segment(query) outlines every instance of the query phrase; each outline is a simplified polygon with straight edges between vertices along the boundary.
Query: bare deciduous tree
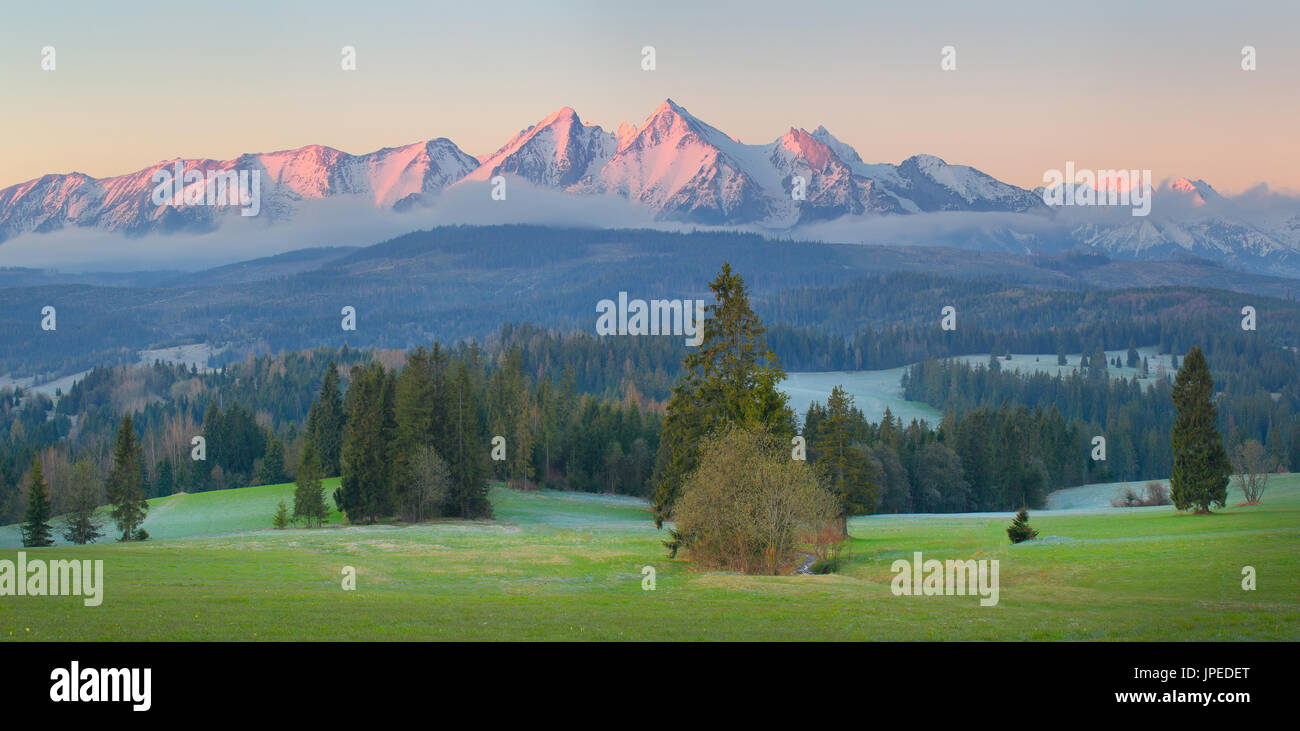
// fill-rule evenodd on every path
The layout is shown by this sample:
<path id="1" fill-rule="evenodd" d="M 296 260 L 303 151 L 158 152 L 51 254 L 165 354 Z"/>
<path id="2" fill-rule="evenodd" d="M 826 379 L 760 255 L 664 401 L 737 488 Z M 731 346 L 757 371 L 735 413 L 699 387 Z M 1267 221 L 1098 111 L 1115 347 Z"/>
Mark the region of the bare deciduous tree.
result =
<path id="1" fill-rule="evenodd" d="M 447 500 L 451 490 L 451 477 L 448 465 L 431 446 L 424 446 L 417 449 L 411 458 L 406 477 L 408 482 L 403 492 L 402 509 L 402 518 L 412 522 L 419 522 L 431 517 L 436 517 L 440 508 Z"/>
<path id="2" fill-rule="evenodd" d="M 1232 450 L 1232 462 L 1237 484 L 1242 490 L 1247 504 L 1253 505 L 1259 503 L 1265 490 L 1269 474 L 1278 467 L 1276 459 L 1270 455 L 1259 441 L 1252 439 L 1240 444 Z"/>

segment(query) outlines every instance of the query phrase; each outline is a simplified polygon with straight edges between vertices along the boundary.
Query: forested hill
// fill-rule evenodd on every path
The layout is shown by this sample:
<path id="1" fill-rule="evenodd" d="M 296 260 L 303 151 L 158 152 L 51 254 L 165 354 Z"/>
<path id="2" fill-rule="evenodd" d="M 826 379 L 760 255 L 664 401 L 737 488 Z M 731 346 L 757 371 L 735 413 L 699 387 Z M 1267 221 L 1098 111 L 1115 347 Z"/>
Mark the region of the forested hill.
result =
<path id="1" fill-rule="evenodd" d="M 1106 464 L 1092 466 L 1098 479 L 1138 480 L 1166 477 L 1172 468 L 1168 437 L 1177 414 L 1171 398 L 1171 373 L 1147 369 L 1132 350 L 1125 365 L 1138 367 L 1139 375 L 1132 378 L 1110 378 L 1105 354 L 1098 349 L 1086 356 L 1083 367 L 1066 375 L 1020 372 L 1002 368 L 995 357 L 988 366 L 952 360 L 929 359 L 911 367 L 903 377 L 904 396 L 960 416 L 979 410 L 992 410 L 1010 405 L 1055 412 L 1088 436 L 1104 436 L 1108 446 Z M 1295 351 L 1262 344 L 1246 332 L 1206 333 L 1201 347 L 1206 354 L 1215 383 L 1218 426 L 1230 448 L 1247 440 L 1257 440 L 1284 466 L 1300 470 L 1300 357 Z"/>
<path id="2" fill-rule="evenodd" d="M 394 424 L 376 433 L 349 431 L 332 419 L 334 439 L 312 439 L 322 445 L 321 466 L 327 476 L 340 475 L 339 444 L 350 433 L 364 436 L 371 455 L 404 443 L 404 425 L 420 424 L 439 438 L 435 442 L 456 473 L 457 454 L 511 484 L 644 495 L 658 446 L 661 415 L 655 404 L 632 395 L 606 400 L 577 391 L 573 371 L 567 367 L 536 377 L 526 371 L 518 348 L 486 352 L 476 347 L 435 348 L 407 352 L 325 348 L 256 357 L 210 373 L 165 363 L 97 368 L 76 384 L 56 404 L 40 393 L 0 388 L 0 525 L 20 520 L 25 503 L 24 481 L 37 457 L 44 466 L 56 514 L 69 508 L 77 462 L 86 461 L 91 470 L 104 475 L 113 462 L 114 439 L 124 416 L 130 416 L 140 447 L 140 481 L 145 497 L 286 482 L 296 474 L 309 433 L 323 421 L 312 416 L 328 381 L 350 411 L 382 410 L 370 423 Z M 504 460 L 486 460 L 487 446 L 498 435 L 510 441 Z M 204 437 L 204 458 L 193 457 L 194 437 Z"/>
<path id="3" fill-rule="evenodd" d="M 865 328 L 932 327 L 943 303 L 958 308 L 960 337 L 978 338 L 976 329 L 1011 331 L 1062 329 L 1171 312 L 1204 312 L 1218 316 L 1249 304 L 1260 309 L 1261 332 L 1285 318 L 1275 313 L 1298 313 L 1292 302 L 1300 282 L 1244 274 L 1198 262 L 1119 262 L 1096 256 L 1045 258 L 918 247 L 888 247 L 780 241 L 736 233 L 596 230 L 505 226 L 444 228 L 414 233 L 361 249 L 310 250 L 189 275 L 170 273 L 71 275 L 23 270 L 0 272 L 0 374 L 49 376 L 81 372 L 97 365 L 135 361 L 138 350 L 196 343 L 225 346 L 223 360 L 242 360 L 246 354 L 348 346 L 405 349 L 434 341 L 485 340 L 507 323 L 524 322 L 568 332 L 593 332 L 596 302 L 628 291 L 630 298 L 709 299 L 707 283 L 724 260 L 744 274 L 759 313 L 776 334 L 782 326 L 815 328 L 834 335 L 854 335 Z M 790 367 L 869 367 L 810 340 L 807 345 L 773 343 Z M 356 308 L 356 330 L 341 329 L 341 309 Z M 57 329 L 42 330 L 42 307 L 57 311 Z"/>

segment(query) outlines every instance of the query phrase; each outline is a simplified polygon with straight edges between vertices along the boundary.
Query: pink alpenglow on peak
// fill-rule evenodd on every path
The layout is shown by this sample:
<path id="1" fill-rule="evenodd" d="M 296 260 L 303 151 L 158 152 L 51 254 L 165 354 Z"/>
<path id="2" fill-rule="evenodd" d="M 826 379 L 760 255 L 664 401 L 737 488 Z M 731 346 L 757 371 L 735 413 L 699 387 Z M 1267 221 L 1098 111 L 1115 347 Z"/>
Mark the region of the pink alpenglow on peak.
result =
<path id="1" fill-rule="evenodd" d="M 781 139 L 782 146 L 804 160 L 817 169 L 824 168 L 835 156 L 828 146 L 819 141 L 805 130 L 792 128 Z"/>
<path id="2" fill-rule="evenodd" d="M 843 241 L 903 240 L 1018 251 L 1065 244 L 1125 255 L 1180 249 L 1219 260 L 1272 258 L 1252 265 L 1271 272 L 1300 260 L 1300 205 L 1282 195 L 1264 211 L 1259 201 L 1220 197 L 1205 181 L 1182 177 L 1161 188 L 1155 217 L 1124 226 L 1113 216 L 1115 205 L 1131 205 L 1135 217 L 1152 213 L 1150 171 L 1056 171 L 1043 188 L 1026 191 L 975 169 L 930 155 L 915 155 L 897 163 L 869 162 L 824 127 L 792 127 L 766 144 L 745 144 L 702 120 L 671 99 L 664 99 L 641 124 L 622 122 L 613 132 L 583 120 L 572 107 L 562 106 L 515 134 L 494 152 L 474 158 L 443 137 L 356 155 L 323 145 L 238 156 L 229 160 L 198 159 L 168 160 L 125 175 L 99 179 L 82 174 L 48 175 L 0 190 L 0 241 L 72 227 L 128 234 L 207 234 L 253 215 L 265 225 L 314 224 L 334 211 L 355 210 L 357 202 L 381 213 L 385 232 L 418 225 L 414 217 L 386 217 L 385 212 L 426 211 L 433 220 L 487 191 L 474 189 L 501 175 L 566 195 L 619 198 L 610 208 L 628 220 L 747 227 L 785 231 L 811 226 L 810 233 Z M 543 215 L 515 206 L 521 221 L 552 220 Z M 929 214 L 959 214 L 911 221 Z M 585 200 L 573 210 L 590 210 Z M 231 217 L 237 205 L 244 215 Z"/>

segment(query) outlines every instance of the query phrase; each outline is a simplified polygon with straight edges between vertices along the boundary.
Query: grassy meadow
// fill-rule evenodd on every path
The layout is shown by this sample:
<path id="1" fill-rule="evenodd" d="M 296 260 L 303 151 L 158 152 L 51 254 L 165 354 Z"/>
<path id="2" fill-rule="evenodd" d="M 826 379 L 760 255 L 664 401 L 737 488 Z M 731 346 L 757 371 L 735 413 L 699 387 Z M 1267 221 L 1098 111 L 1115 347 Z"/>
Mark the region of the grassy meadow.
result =
<path id="1" fill-rule="evenodd" d="M 1055 503 L 1074 507 L 1030 514 L 1040 539 L 1012 547 L 1003 532 L 1011 514 L 872 516 L 850 520 L 851 540 L 840 572 L 832 575 L 754 576 L 695 570 L 684 560 L 669 560 L 643 503 L 631 498 L 493 488 L 495 520 L 407 525 L 344 526 L 336 514 L 326 528 L 272 530 L 269 521 L 279 499 L 291 502 L 292 484 L 157 498 L 146 523 L 151 542 L 28 549 L 28 557 L 104 559 L 104 604 L 85 608 L 80 597 L 0 597 L 0 640 L 1183 640 L 1300 640 L 1300 474 L 1274 477 L 1261 505 L 1240 508 L 1235 490 L 1226 509 L 1209 516 L 1179 514 L 1171 508 L 1108 508 L 1113 486 L 1091 486 L 1054 494 Z M 1000 602 L 981 608 L 978 596 L 893 596 L 890 563 L 918 551 L 936 559 L 999 559 Z M 0 560 L 16 558 L 16 526 L 0 529 Z M 1243 591 L 1241 571 L 1247 565 L 1256 567 L 1258 589 Z M 343 567 L 355 567 L 357 590 L 341 589 Z M 642 590 L 642 567 L 656 569 L 656 589 Z"/>

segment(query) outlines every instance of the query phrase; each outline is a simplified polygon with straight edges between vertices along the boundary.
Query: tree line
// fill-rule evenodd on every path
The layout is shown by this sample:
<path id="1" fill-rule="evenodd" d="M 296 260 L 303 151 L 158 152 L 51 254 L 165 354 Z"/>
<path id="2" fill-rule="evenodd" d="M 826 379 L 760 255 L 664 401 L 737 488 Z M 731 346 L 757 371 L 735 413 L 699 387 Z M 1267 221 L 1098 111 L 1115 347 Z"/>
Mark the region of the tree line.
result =
<path id="1" fill-rule="evenodd" d="M 33 460 L 42 459 L 52 511 L 61 515 L 75 504 L 76 464 L 84 460 L 96 475 L 110 471 L 122 414 L 130 414 L 140 453 L 133 461 L 144 498 L 296 480 L 310 443 L 321 477 L 343 476 L 351 514 L 367 521 L 390 515 L 488 515 L 477 473 L 525 488 L 544 487 L 644 495 L 653 466 L 661 420 L 653 402 L 631 392 L 616 400 L 581 393 L 573 368 L 546 369 L 536 377 L 517 346 L 487 350 L 471 345 L 448 348 L 438 345 L 409 352 L 324 349 L 248 358 L 217 372 L 170 364 L 95 369 L 55 401 L 31 390 L 0 390 L 0 522 L 17 522 L 25 516 Z M 424 458 L 427 446 L 446 462 L 454 485 L 453 497 L 434 507 L 427 499 L 411 510 L 402 494 L 411 462 Z M 489 459 L 488 450 L 495 435 L 504 438 L 504 460 Z"/>
<path id="2" fill-rule="evenodd" d="M 1036 409 L 1053 409 L 1081 435 L 1105 437 L 1105 460 L 1089 460 L 1084 474 L 1076 477 L 1090 482 L 1120 480 L 1130 481 L 1168 477 L 1173 467 L 1168 440 L 1177 415 L 1172 398 L 1171 374 L 1142 368 L 1134 378 L 1110 378 L 1105 358 L 1094 353 L 1080 369 L 1057 375 L 1040 372 L 1025 373 L 1001 368 L 995 359 L 988 366 L 952 360 L 927 359 L 909 368 L 903 378 L 904 396 L 962 416 L 978 409 L 1000 409 L 1006 403 Z M 1240 336 L 1206 336 L 1207 347 L 1202 351 L 1217 389 L 1214 395 L 1219 429 L 1226 435 L 1229 450 L 1251 439 L 1259 442 L 1281 464 L 1300 471 L 1300 424 L 1297 420 L 1300 391 L 1300 371 L 1293 351 L 1250 343 L 1238 348 Z M 1077 484 L 1070 473 L 1061 484 Z"/>

